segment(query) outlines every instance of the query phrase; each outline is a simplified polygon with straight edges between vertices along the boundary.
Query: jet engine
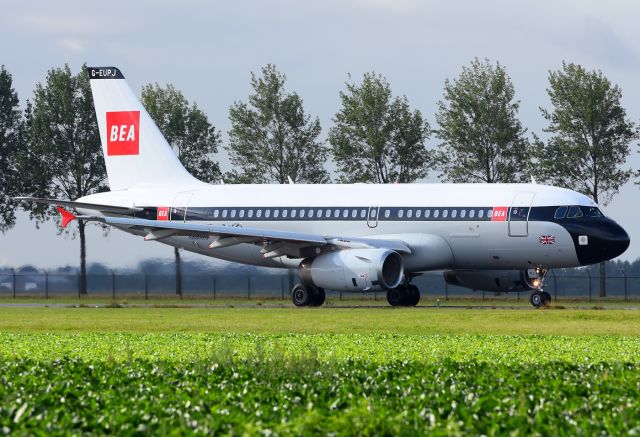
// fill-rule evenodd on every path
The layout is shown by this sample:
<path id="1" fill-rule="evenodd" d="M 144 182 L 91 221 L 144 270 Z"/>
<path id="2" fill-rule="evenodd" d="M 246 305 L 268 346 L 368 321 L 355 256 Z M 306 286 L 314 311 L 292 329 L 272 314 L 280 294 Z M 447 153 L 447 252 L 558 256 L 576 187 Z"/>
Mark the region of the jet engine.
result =
<path id="1" fill-rule="evenodd" d="M 501 292 L 513 292 L 537 290 L 541 288 L 542 279 L 537 269 L 526 269 L 524 270 L 456 270 L 446 271 L 443 273 L 445 281 L 449 284 L 469 288 L 475 290 L 479 290 Z"/>
<path id="2" fill-rule="evenodd" d="M 316 287 L 338 291 L 350 291 L 354 292 L 369 291 L 378 291 L 390 289 L 397 287 L 403 279 L 404 265 L 401 255 L 394 251 L 387 249 L 346 249 L 320 255 L 314 258 L 308 258 L 302 261 L 299 267 L 300 278 L 305 285 L 312 285 Z"/>

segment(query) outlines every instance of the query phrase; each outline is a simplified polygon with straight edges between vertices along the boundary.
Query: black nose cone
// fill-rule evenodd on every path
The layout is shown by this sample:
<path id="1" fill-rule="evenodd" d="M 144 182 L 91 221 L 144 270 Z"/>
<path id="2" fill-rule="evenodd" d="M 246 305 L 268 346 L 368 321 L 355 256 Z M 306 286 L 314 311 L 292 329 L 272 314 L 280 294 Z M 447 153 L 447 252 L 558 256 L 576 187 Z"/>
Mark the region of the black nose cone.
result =
<path id="1" fill-rule="evenodd" d="M 592 264 L 610 260 L 619 256 L 625 252 L 630 244 L 630 238 L 626 231 L 619 225 L 613 221 L 608 219 L 603 219 L 596 224 L 592 222 L 590 226 L 580 226 L 573 229 L 571 233 L 574 241 L 579 261 L 582 265 Z"/>

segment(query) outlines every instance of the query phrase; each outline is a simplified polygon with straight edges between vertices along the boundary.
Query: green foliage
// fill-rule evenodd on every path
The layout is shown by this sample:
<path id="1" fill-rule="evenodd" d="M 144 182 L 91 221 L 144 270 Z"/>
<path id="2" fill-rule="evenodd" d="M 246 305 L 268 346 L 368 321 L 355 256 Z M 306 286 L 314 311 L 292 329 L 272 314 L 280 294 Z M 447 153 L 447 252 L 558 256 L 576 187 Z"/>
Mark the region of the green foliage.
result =
<path id="1" fill-rule="evenodd" d="M 0 68 L 0 232 L 4 232 L 15 224 L 14 203 L 10 196 L 20 195 L 20 182 L 16 165 L 17 153 L 22 145 L 24 122 L 19 107 L 19 101 L 18 96 L 13 87 L 11 74 L 7 71 L 3 64 Z"/>
<path id="2" fill-rule="evenodd" d="M 4 434 L 133 433 L 168 434 L 174 433 L 304 435 L 308 434 L 373 435 L 457 434 L 632 435 L 640 430 L 636 412 L 640 406 L 636 390 L 640 381 L 637 338 L 601 337 L 398 336 L 385 334 L 332 336 L 168 335 L 76 334 L 21 336 L 2 334 L 0 369 L 0 429 Z M 115 349 L 113 353 L 104 353 L 104 342 Z M 579 348 L 563 346 L 564 340 Z M 568 355 L 557 354 L 558 347 Z"/>
<path id="3" fill-rule="evenodd" d="M 28 192 L 37 197 L 60 198 L 72 200 L 93 193 L 107 190 L 105 165 L 102 153 L 99 133 L 88 76 L 84 66 L 76 76 L 72 74 L 69 65 L 49 70 L 45 83 L 36 84 L 33 102 L 29 103 L 27 109 L 27 135 L 28 147 L 21 158 L 21 174 L 25 174 Z M 38 219 L 43 220 L 60 216 L 51 208 L 34 204 L 31 211 Z"/>
<path id="4" fill-rule="evenodd" d="M 622 92 L 619 86 L 611 84 L 601 71 L 588 71 L 578 64 L 563 62 L 562 70 L 549 72 L 549 87 L 547 91 L 553 106 L 552 111 L 541 108 L 542 114 L 549 123 L 549 127 L 544 130 L 552 135 L 546 144 L 538 139 L 536 143 L 540 176 L 553 184 L 576 190 L 592 198 L 596 202 L 607 204 L 623 184 L 629 180 L 632 172 L 622 168 L 629 154 L 629 144 L 638 138 L 638 128 L 627 118 L 625 109 L 621 105 Z"/>
<path id="5" fill-rule="evenodd" d="M 429 165 L 431 161 L 425 143 L 429 135 L 429 126 L 419 110 L 411 111 L 406 96 L 393 98 L 390 84 L 381 74 L 366 73 L 361 84 L 346 82 L 347 91 L 340 92 L 342 107 L 334 117 L 334 124 L 329 133 L 329 142 L 343 182 L 402 183 L 412 182 L 427 175 Z"/>
<path id="6" fill-rule="evenodd" d="M 251 83 L 254 93 L 250 95 L 248 103 L 236 102 L 230 108 L 230 119 L 232 127 L 229 133 L 229 148 L 230 160 L 237 169 L 226 176 L 229 181 L 239 183 L 287 183 L 288 177 L 297 183 L 325 183 L 329 181 L 329 175 L 323 166 L 327 156 L 327 149 L 318 139 L 321 132 L 319 118 L 312 119 L 310 115 L 305 114 L 302 100 L 296 92 L 288 93 L 285 89 L 286 76 L 278 71 L 274 65 L 269 64 L 262 68 L 262 77 L 251 74 Z"/>
<path id="7" fill-rule="evenodd" d="M 191 104 L 180 91 L 170 84 L 163 88 L 157 84 L 148 84 L 142 88 L 141 99 L 145 108 L 177 155 L 184 167 L 195 177 L 205 182 L 216 182 L 220 180 L 221 174 L 219 165 L 214 159 L 213 155 L 218 152 L 218 147 L 221 143 L 220 134 L 209 121 L 207 116 L 195 103 Z"/>
<path id="8" fill-rule="evenodd" d="M 436 117 L 439 127 L 435 134 L 444 142 L 440 144 L 437 162 L 442 173 L 441 178 L 450 182 L 495 183 L 522 182 L 526 179 L 531 160 L 531 147 L 525 135 L 526 131 L 522 126 L 518 118 L 519 101 L 514 101 L 514 87 L 503 66 L 499 63 L 493 65 L 487 60 L 481 61 L 476 58 L 469 67 L 463 67 L 462 72 L 457 79 L 445 81 L 444 100 L 439 101 Z"/>

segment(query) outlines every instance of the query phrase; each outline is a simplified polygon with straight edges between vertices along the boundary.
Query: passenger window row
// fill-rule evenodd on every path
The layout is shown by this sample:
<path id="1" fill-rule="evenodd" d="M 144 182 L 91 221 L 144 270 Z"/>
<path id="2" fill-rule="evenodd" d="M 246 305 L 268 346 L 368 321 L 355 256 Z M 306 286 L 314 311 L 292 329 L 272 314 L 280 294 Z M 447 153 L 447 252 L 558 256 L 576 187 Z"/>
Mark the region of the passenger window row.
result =
<path id="1" fill-rule="evenodd" d="M 361 208 L 242 208 L 210 208 L 192 207 L 186 209 L 187 215 L 186 220 L 223 220 L 227 219 L 246 220 L 374 220 L 439 220 L 445 219 L 450 220 L 490 220 L 492 215 L 492 208 Z M 184 217 L 185 208 L 172 208 L 172 217 Z"/>

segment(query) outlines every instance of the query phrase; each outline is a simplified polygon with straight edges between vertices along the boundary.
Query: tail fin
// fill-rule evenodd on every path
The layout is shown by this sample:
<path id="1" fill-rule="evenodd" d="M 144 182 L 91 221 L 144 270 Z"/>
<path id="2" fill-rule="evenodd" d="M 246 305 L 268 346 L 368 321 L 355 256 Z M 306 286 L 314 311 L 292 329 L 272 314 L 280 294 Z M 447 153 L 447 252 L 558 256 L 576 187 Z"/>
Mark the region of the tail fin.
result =
<path id="1" fill-rule="evenodd" d="M 191 176 L 179 161 L 176 155 L 125 80 L 120 70 L 114 67 L 88 67 L 88 71 L 106 166 L 110 190 L 121 190 L 141 185 L 171 184 L 185 186 L 198 185 L 202 183 Z"/>

